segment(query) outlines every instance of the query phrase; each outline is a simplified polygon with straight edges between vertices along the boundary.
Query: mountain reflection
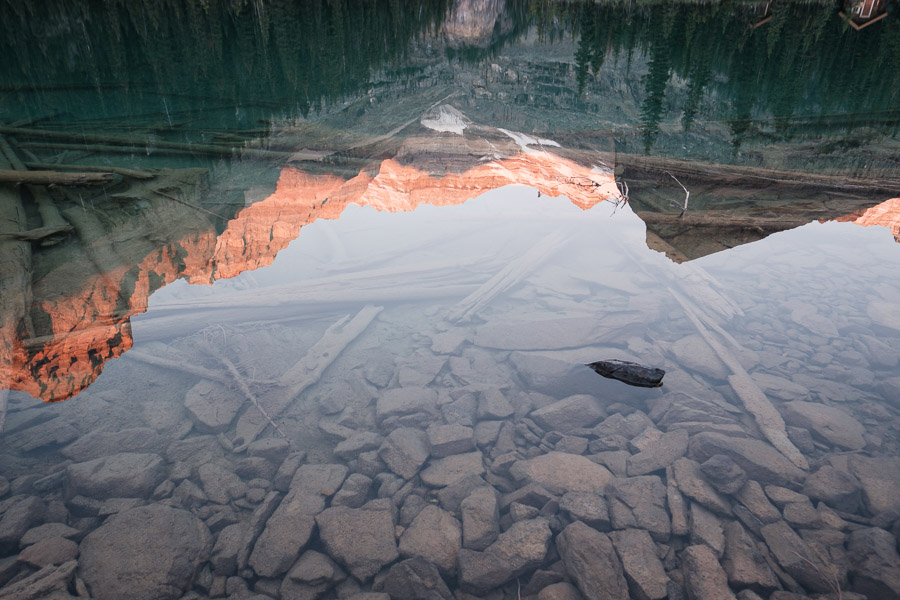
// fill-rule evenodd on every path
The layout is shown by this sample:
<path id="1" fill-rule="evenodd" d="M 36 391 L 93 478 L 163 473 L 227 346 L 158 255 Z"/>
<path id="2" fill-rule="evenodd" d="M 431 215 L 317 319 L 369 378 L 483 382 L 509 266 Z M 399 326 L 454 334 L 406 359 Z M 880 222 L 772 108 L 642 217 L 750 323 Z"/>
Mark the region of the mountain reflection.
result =
<path id="1" fill-rule="evenodd" d="M 291 167 L 282 170 L 273 193 L 241 210 L 218 232 L 207 215 L 161 198 L 135 220 L 107 206 L 103 225 L 90 212 L 66 211 L 80 233 L 80 249 L 69 248 L 64 257 L 37 259 L 40 266 L 55 259 L 56 263 L 32 285 L 31 319 L 35 322 L 35 334 L 23 337 L 12 321 L 3 329 L 8 363 L 12 365 L 0 386 L 23 390 L 48 401 L 62 400 L 77 394 L 99 376 L 104 362 L 131 348 L 130 316 L 146 311 L 149 295 L 177 278 L 204 285 L 270 264 L 280 250 L 299 235 L 301 228 L 320 218 L 336 219 L 350 203 L 392 212 L 413 210 L 420 204 L 455 205 L 505 185 L 528 185 L 548 196 L 565 196 L 584 210 L 619 195 L 610 168 L 594 165 L 583 166 L 567 158 L 543 151 L 522 152 L 509 138 L 506 148 L 498 138 L 493 148 L 511 153 L 511 157 L 479 163 L 460 173 L 433 176 L 427 171 L 389 159 L 367 167 L 351 179 L 329 174 L 312 174 Z M 118 242 L 124 238 L 132 242 L 122 250 Z"/>
<path id="2" fill-rule="evenodd" d="M 454 206 L 504 185 L 526 185 L 547 196 L 564 196 L 582 209 L 623 198 L 626 183 L 631 209 L 647 223 L 647 244 L 681 263 L 813 221 L 836 220 L 885 225 L 900 239 L 897 194 L 896 160 L 900 99 L 900 24 L 884 2 L 839 7 L 834 2 L 546 2 L 542 0 L 427 0 L 408 10 L 388 0 L 279 3 L 170 0 L 147 2 L 44 3 L 40 20 L 32 3 L 10 1 L 0 5 L 0 53 L 13 59 L 0 62 L 0 134 L 25 169 L 111 172 L 123 181 L 98 189 L 2 185 L 0 340 L 0 387 L 22 390 L 50 402 L 72 397 L 99 377 L 105 362 L 132 348 L 131 317 L 145 311 L 152 293 L 177 280 L 206 284 L 266 265 L 316 219 L 336 219 L 351 203 L 386 211 L 410 211 L 422 204 Z"/>
<path id="3" fill-rule="evenodd" d="M 105 361 L 119 356 L 133 345 L 129 318 L 147 310 L 150 294 L 178 278 L 203 285 L 268 265 L 308 225 L 319 219 L 337 219 L 350 203 L 390 212 L 411 211 L 421 204 L 450 207 L 505 185 L 525 185 L 546 196 L 564 196 L 584 210 L 604 201 L 623 201 L 609 165 L 579 162 L 545 150 L 522 152 L 511 140 L 505 148 L 499 137 L 493 146 L 511 156 L 483 162 L 472 156 L 473 166 L 459 173 L 433 175 L 425 168 L 390 159 L 369 165 L 353 177 L 309 172 L 293 167 L 282 168 L 272 192 L 236 212 L 233 218 L 218 226 L 210 216 L 192 209 L 192 203 L 174 203 L 160 197 L 137 217 L 111 216 L 112 209 L 107 206 L 103 225 L 89 211 L 65 210 L 81 235 L 79 248 L 50 249 L 34 258 L 41 275 L 33 281 L 31 306 L 26 316 L 34 323 L 33 335 L 14 320 L 8 319 L 2 333 L 7 349 L 2 387 L 21 390 L 48 401 L 62 400 L 77 394 L 100 375 Z M 709 209 L 740 188 L 695 187 L 695 208 L 683 219 L 664 207 L 653 213 L 652 198 L 634 167 L 630 166 L 632 205 L 647 222 L 648 244 L 679 262 L 750 241 L 818 219 L 851 220 L 860 224 L 887 224 L 897 235 L 898 199 L 846 216 L 847 207 L 864 207 L 875 203 L 859 197 L 828 203 L 808 195 L 804 201 L 778 207 L 783 216 L 768 223 L 765 217 L 755 217 L 751 203 L 743 213 L 723 214 Z M 465 142 L 460 136 L 441 138 L 448 157 Z M 775 206 L 760 199 L 758 205 L 768 212 Z M 582 162 L 597 155 L 581 153 Z M 757 196 L 765 196 L 766 190 L 756 189 Z M 440 162 L 441 156 L 431 156 L 429 160 Z M 125 247 L 118 240 L 131 240 Z"/>

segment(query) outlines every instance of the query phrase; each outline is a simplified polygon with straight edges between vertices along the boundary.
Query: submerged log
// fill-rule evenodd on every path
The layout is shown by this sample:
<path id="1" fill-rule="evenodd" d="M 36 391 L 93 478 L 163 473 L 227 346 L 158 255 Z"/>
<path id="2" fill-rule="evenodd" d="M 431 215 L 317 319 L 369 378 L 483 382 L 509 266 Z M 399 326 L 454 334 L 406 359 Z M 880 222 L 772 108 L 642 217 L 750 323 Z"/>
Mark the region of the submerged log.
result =
<path id="1" fill-rule="evenodd" d="M 753 229 L 765 232 L 777 232 L 806 225 L 812 220 L 793 217 L 761 217 L 748 215 L 720 214 L 707 213 L 701 214 L 686 214 L 682 215 L 661 213 L 646 211 L 636 211 L 636 215 L 647 224 L 655 224 L 676 225 L 688 227 L 743 228 Z"/>
<path id="2" fill-rule="evenodd" d="M 120 176 L 110 172 L 104 173 L 71 173 L 55 171 L 32 171 L 0 170 L 0 183 L 25 184 L 48 185 L 103 185 L 120 181 Z"/>
<path id="3" fill-rule="evenodd" d="M 153 148 L 154 152 L 162 150 L 193 154 L 223 157 L 230 157 L 235 155 L 253 158 L 266 158 L 286 160 L 291 159 L 298 160 L 295 153 L 283 152 L 252 148 L 223 146 L 208 144 L 196 144 L 163 140 L 150 140 L 135 136 L 117 135 L 88 134 L 30 128 L 4 127 L 0 126 L 0 133 L 31 138 L 58 140 L 64 144 L 52 144 L 56 147 L 71 146 L 82 149 L 109 151 L 114 148 L 118 151 L 125 149 L 130 152 L 132 148 Z M 312 160 L 320 160 L 321 156 L 317 156 Z M 36 144 L 29 144 L 31 148 Z"/>
<path id="4" fill-rule="evenodd" d="M 561 248 L 566 242 L 565 236 L 559 233 L 551 233 L 523 255 L 510 263 L 471 294 L 452 307 L 447 315 L 449 321 L 461 321 L 468 320 L 500 294 L 516 285 L 531 273 L 550 256 Z"/>
<path id="5" fill-rule="evenodd" d="M 267 410 L 266 417 L 261 418 L 261 414 L 254 411 L 245 411 L 236 424 L 237 435 L 235 452 L 240 452 L 256 439 L 270 423 L 273 417 L 278 417 L 304 390 L 318 382 L 325 370 L 341 355 L 348 345 L 360 335 L 384 308 L 367 305 L 351 319 L 349 315 L 334 323 L 298 362 L 284 372 L 276 387 L 263 393 L 256 402 Z"/>
<path id="6" fill-rule="evenodd" d="M 111 245 L 96 242 L 103 240 L 109 235 L 107 230 L 93 212 L 86 211 L 79 207 L 71 207 L 63 211 L 65 215 L 73 225 L 82 244 L 84 250 L 88 257 L 95 266 L 99 275 L 104 278 L 112 290 L 117 287 L 116 283 L 108 279 L 106 274 L 118 267 L 128 262 L 117 254 Z"/>
<path id="7" fill-rule="evenodd" d="M 61 215 L 52 197 L 42 186 L 27 182 L 17 182 L 25 184 L 37 206 L 43 222 L 43 226 L 47 228 L 63 228 L 69 224 Z M 23 162 L 18 156 L 4 136 L 0 134 L 0 152 L 6 156 L 13 173 L 17 172 L 21 175 L 28 172 Z M 60 242 L 64 236 L 61 235 L 44 239 L 44 245 L 50 245 Z M 7 170 L 4 165 L 0 165 L 0 169 Z"/>
<path id="8" fill-rule="evenodd" d="M 738 184 L 757 186 L 761 184 L 778 185 L 793 187 L 808 187 L 875 194 L 900 194 L 900 180 L 884 178 L 863 178 L 820 174 L 785 170 L 707 163 L 662 157 L 656 157 L 627 154 L 617 154 L 617 165 L 625 166 L 626 176 L 628 171 L 647 171 L 673 174 L 687 179 L 713 181 L 719 185 Z"/>
<path id="9" fill-rule="evenodd" d="M 752 415 L 763 434 L 773 446 L 798 467 L 808 471 L 809 465 L 805 457 L 787 437 L 785 422 L 778 411 L 737 359 L 727 347 L 715 337 L 703 323 L 689 301 L 676 291 L 669 291 L 681 305 L 689 319 L 701 336 L 733 374 L 728 377 L 728 382 L 747 410 Z"/>
<path id="10" fill-rule="evenodd" d="M 145 170 L 108 166 L 101 166 L 74 164 L 63 164 L 40 162 L 25 162 L 24 165 L 30 169 L 45 170 L 70 170 L 101 173 L 113 173 L 136 179 L 153 179 L 156 175 L 154 172 Z"/>
<path id="11" fill-rule="evenodd" d="M 399 302 L 451 297 L 470 293 L 477 284 L 476 276 L 463 268 L 481 262 L 480 256 L 469 259 L 457 259 L 405 266 L 375 269 L 266 287 L 264 295 L 258 290 L 246 290 L 188 302 L 178 301 L 160 303 L 153 308 L 156 315 L 171 311 L 206 309 L 216 309 L 282 307 L 289 311 L 301 304 L 324 304 L 332 303 L 344 304 L 349 300 L 357 305 L 362 302 Z"/>
<path id="12" fill-rule="evenodd" d="M 2 434 L 5 424 L 8 402 L 9 390 L 0 390 L 0 434 Z"/>
<path id="13" fill-rule="evenodd" d="M 226 368 L 246 398 L 252 403 L 259 413 L 272 428 L 290 445 L 290 441 L 257 398 L 248 385 L 244 378 L 237 369 L 235 365 L 226 357 L 220 353 L 215 353 L 218 358 Z"/>
<path id="14" fill-rule="evenodd" d="M 19 343 L 19 333 L 24 329 L 28 337 L 35 337 L 30 318 L 30 310 L 32 302 L 32 256 L 30 243 L 16 238 L 15 235 L 27 229 L 27 220 L 19 191 L 11 188 L 0 186 L 0 367 L 4 367 L 12 364 L 12 356 L 17 350 Z M 0 169 L 11 165 L 0 152 Z"/>
<path id="15" fill-rule="evenodd" d="M 218 372 L 195 365 L 185 361 L 179 361 L 173 360 L 132 349 L 122 355 L 133 360 L 167 369 L 179 371 L 206 379 L 225 384 L 229 384 L 233 383 L 232 379 Z"/>
<path id="16" fill-rule="evenodd" d="M 70 225 L 66 224 L 53 227 L 43 227 L 25 231 L 11 232 L 0 232 L 0 238 L 10 238 L 20 240 L 33 241 L 42 240 L 68 233 L 75 229 Z"/>

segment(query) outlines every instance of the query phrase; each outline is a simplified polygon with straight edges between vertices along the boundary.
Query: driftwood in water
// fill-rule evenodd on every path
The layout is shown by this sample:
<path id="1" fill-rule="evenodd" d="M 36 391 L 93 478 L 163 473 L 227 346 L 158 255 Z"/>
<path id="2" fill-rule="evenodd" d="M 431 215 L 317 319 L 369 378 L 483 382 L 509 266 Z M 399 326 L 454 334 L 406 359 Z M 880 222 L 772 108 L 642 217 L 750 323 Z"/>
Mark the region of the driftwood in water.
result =
<path id="1" fill-rule="evenodd" d="M 290 441 L 253 393 L 246 381 L 232 362 L 226 357 L 220 353 L 216 352 L 217 357 L 228 370 L 235 382 L 241 390 L 245 397 L 252 403 L 259 413 L 274 430 L 290 445 Z"/>
<path id="2" fill-rule="evenodd" d="M 679 286 L 684 294 L 695 301 L 698 305 L 703 306 L 716 313 L 727 321 L 736 316 L 743 316 L 743 311 L 737 303 L 720 291 L 725 287 L 704 269 L 694 264 L 687 264 L 680 267 L 684 272 L 679 280 Z"/>
<path id="3" fill-rule="evenodd" d="M 160 146 L 155 143 L 149 149 L 150 143 L 146 141 L 139 144 L 122 145 L 89 143 L 53 142 L 23 142 L 18 145 L 23 148 L 44 150 L 85 151 L 92 153 L 132 154 L 141 153 L 158 155 L 197 156 L 203 156 L 215 158 L 230 158 L 268 160 L 287 162 L 310 162 L 321 161 L 323 157 L 322 153 L 312 152 L 287 152 L 249 148 L 244 147 L 231 149 L 223 146 L 199 145 L 183 144 L 179 147 Z M 362 160 L 344 159 L 345 162 L 363 162 Z"/>
<path id="4" fill-rule="evenodd" d="M 127 358 L 155 366 L 182 372 L 228 385 L 233 383 L 232 379 L 218 372 L 191 364 L 185 360 L 173 360 L 131 349 L 123 354 Z"/>
<path id="5" fill-rule="evenodd" d="M 54 119 L 66 113 L 62 110 L 58 110 L 51 113 L 40 116 L 25 118 L 9 123 L 9 126 L 14 127 L 27 127 L 43 121 Z"/>
<path id="6" fill-rule="evenodd" d="M 900 180 L 883 178 L 878 179 L 816 174 L 805 172 L 708 163 L 668 158 L 625 154 L 617 154 L 617 166 L 624 166 L 627 178 L 628 170 L 651 171 L 659 172 L 694 180 L 714 181 L 719 185 L 743 185 L 758 186 L 762 184 L 774 184 L 795 187 L 807 187 L 878 194 L 900 194 Z"/>
<path id="7" fill-rule="evenodd" d="M 54 143 L 52 147 L 72 146 L 81 149 L 100 151 L 130 151 L 134 148 L 155 152 L 164 150 L 182 153 L 223 157 L 237 156 L 262 159 L 299 160 L 295 153 L 266 150 L 262 149 L 206 144 L 195 144 L 162 140 L 150 140 L 136 136 L 91 134 L 76 133 L 30 128 L 0 127 L 0 134 L 16 135 L 22 137 L 57 140 L 63 144 Z M 48 147 L 47 145 L 39 146 L 32 144 L 23 144 L 23 147 Z"/>
<path id="8" fill-rule="evenodd" d="M 27 170 L 24 164 L 12 148 L 9 143 L 3 135 L 0 135 L 0 155 L 4 156 L 8 164 L 3 167 L 6 168 L 10 168 L 16 171 L 23 171 Z"/>
<path id="9" fill-rule="evenodd" d="M 105 274 L 127 262 L 115 252 L 110 244 L 95 243 L 109 236 L 107 230 L 93 212 L 83 210 L 81 207 L 71 207 L 63 211 L 64 214 L 73 225 L 82 243 L 83 248 L 88 257 L 95 266 L 101 277 L 106 278 Z M 106 281 L 114 290 L 117 286 L 113 281 Z"/>
<path id="10" fill-rule="evenodd" d="M 713 312 L 722 318 L 727 320 L 744 314 L 740 306 L 720 291 L 723 287 L 718 281 L 703 268 L 691 263 L 684 263 L 679 268 L 679 275 L 677 282 L 683 293 L 709 312 Z M 622 245 L 622 252 L 630 257 L 637 266 L 651 277 L 660 281 L 673 280 L 671 271 L 660 267 L 652 263 L 646 263 L 638 258 L 629 250 L 627 245 Z M 667 243 L 655 236 L 648 229 L 647 236 L 648 243 L 652 249 L 659 251 L 666 251 Z M 678 253 L 676 249 L 670 247 L 673 252 Z"/>
<path id="11" fill-rule="evenodd" d="M 43 222 L 43 226 L 47 228 L 63 228 L 69 224 L 60 214 L 54 200 L 44 187 L 27 182 L 17 182 L 25 184 L 37 206 Z M 5 155 L 13 172 L 26 173 L 27 168 L 18 156 L 4 136 L 0 134 L 0 154 Z M 50 245 L 61 241 L 62 237 L 51 237 L 44 241 L 44 245 Z M 5 165 L 0 165 L 0 169 L 8 170 Z"/>
<path id="12" fill-rule="evenodd" d="M 30 318 L 30 312 L 32 301 L 32 256 L 30 243 L 16 238 L 15 235 L 27 230 L 27 221 L 19 190 L 6 186 L 0 186 L 0 369 L 12 364 L 12 354 L 18 344 L 19 335 L 23 329 L 29 337 L 35 337 Z M 0 152 L 0 169 L 11 165 Z"/>
<path id="13" fill-rule="evenodd" d="M 102 185 L 114 183 L 120 180 L 119 176 L 111 172 L 99 173 L 75 172 L 75 173 L 55 171 L 32 171 L 0 170 L 0 183 L 47 185 Z"/>
<path id="14" fill-rule="evenodd" d="M 9 390 L 0 390 L 0 434 L 2 434 L 5 425 L 6 415 L 7 413 Z"/>
<path id="15" fill-rule="evenodd" d="M 145 170 L 108 166 L 103 166 L 72 164 L 63 164 L 40 162 L 26 162 L 23 164 L 30 169 L 47 170 L 69 170 L 82 171 L 92 173 L 112 173 L 136 179 L 153 179 L 156 175 L 154 172 Z"/>
<path id="16" fill-rule="evenodd" d="M 401 301 L 451 297 L 455 294 L 470 293 L 476 283 L 474 275 L 465 271 L 461 268 L 481 261 L 473 256 L 473 259 L 444 261 L 406 266 L 370 270 L 346 275 L 332 276 L 267 287 L 264 294 L 257 290 L 250 290 L 218 295 L 208 299 L 185 302 L 171 302 L 158 304 L 153 310 L 158 314 L 171 310 L 226 309 L 239 307 L 256 308 L 283 306 L 289 309 L 299 303 L 316 304 L 334 302 L 345 302 L 351 297 L 358 305 L 360 294 L 367 301 Z"/>
<path id="17" fill-rule="evenodd" d="M 477 284 L 436 285 L 425 288 L 410 283 L 404 285 L 364 287 L 350 295 L 336 291 L 326 291 L 298 292 L 294 298 L 287 294 L 267 300 L 259 289 L 254 291 L 259 303 L 251 303 L 255 294 L 249 292 L 243 296 L 246 300 L 241 307 L 227 308 L 192 310 L 190 304 L 155 306 L 153 310 L 132 323 L 133 331 L 143 340 L 169 340 L 220 323 L 246 324 L 250 322 L 271 323 L 295 321 L 350 308 L 365 302 L 378 304 L 402 302 L 437 301 L 447 301 L 467 295 L 477 288 Z"/>
<path id="18" fill-rule="evenodd" d="M 10 238 L 18 240 L 33 241 L 42 240 L 55 237 L 75 230 L 71 225 L 67 224 L 53 227 L 43 227 L 25 231 L 11 232 L 0 232 L 0 238 Z"/>
<path id="19" fill-rule="evenodd" d="M 753 417 L 765 437 L 777 449 L 795 465 L 804 470 L 808 470 L 809 466 L 805 457 L 787 437 L 785 423 L 780 414 L 731 351 L 708 330 L 688 300 L 674 290 L 669 291 L 682 306 L 689 319 L 701 336 L 733 374 L 728 377 L 729 384 Z"/>
<path id="20" fill-rule="evenodd" d="M 294 365 L 285 371 L 279 380 L 277 386 L 261 395 L 258 402 L 268 410 L 267 414 L 277 418 L 303 391 L 317 382 L 328 367 L 342 354 L 346 347 L 362 333 L 384 308 L 367 305 L 352 318 L 348 315 L 329 327 L 318 342 Z M 269 423 L 267 419 L 259 419 L 256 413 L 245 411 L 239 419 L 236 425 L 239 446 L 235 448 L 236 453 L 241 451 L 256 439 Z"/>
<path id="21" fill-rule="evenodd" d="M 648 211 L 636 211 L 637 216 L 647 224 L 655 224 L 718 227 L 723 228 L 745 228 L 754 229 L 764 232 L 775 232 L 807 225 L 811 220 L 793 217 L 773 217 L 739 216 L 732 214 L 713 214 L 709 213 L 701 214 L 686 214 L 682 216 Z"/>
<path id="22" fill-rule="evenodd" d="M 454 322 L 469 320 L 496 297 L 517 284 L 530 274 L 550 256 L 561 248 L 566 242 L 565 236 L 560 233 L 551 233 L 520 257 L 510 263 L 481 286 L 474 292 L 459 302 L 448 311 L 447 319 Z"/>
<path id="23" fill-rule="evenodd" d="M 349 344 L 364 331 L 384 308 L 368 305 L 362 309 L 351 320 L 349 315 L 343 318 L 328 328 L 320 340 L 311 348 L 303 358 L 281 376 L 279 384 L 286 387 L 295 396 L 311 384 L 311 380 L 317 381 L 325 370 Z"/>

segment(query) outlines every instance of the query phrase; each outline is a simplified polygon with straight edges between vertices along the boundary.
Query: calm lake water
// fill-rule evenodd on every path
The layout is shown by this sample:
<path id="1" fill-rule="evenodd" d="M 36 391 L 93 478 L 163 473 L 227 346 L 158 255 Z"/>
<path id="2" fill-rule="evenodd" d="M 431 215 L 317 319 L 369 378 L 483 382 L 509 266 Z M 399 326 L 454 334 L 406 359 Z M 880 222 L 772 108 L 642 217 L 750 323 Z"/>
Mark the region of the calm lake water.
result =
<path id="1" fill-rule="evenodd" d="M 553 2 L 542 0 L 436 0 L 422 2 L 105 1 L 0 5 L 0 449 L 0 598 L 465 600 L 471 598 L 533 600 L 896 598 L 900 596 L 900 147 L 900 13 L 891 2 Z M 606 379 L 586 364 L 627 360 L 626 374 Z M 633 384 L 653 368 L 666 371 L 660 387 Z"/>

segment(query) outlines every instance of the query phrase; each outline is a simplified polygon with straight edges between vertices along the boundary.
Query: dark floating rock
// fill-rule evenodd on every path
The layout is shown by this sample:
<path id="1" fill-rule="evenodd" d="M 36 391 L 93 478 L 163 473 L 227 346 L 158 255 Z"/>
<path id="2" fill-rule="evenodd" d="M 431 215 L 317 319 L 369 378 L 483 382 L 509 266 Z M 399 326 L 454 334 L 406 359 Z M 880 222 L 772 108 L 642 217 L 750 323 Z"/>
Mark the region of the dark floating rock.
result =
<path id="1" fill-rule="evenodd" d="M 617 380 L 633 386 L 644 387 L 660 387 L 665 373 L 662 369 L 644 366 L 637 363 L 613 359 L 586 364 L 603 377 Z"/>

